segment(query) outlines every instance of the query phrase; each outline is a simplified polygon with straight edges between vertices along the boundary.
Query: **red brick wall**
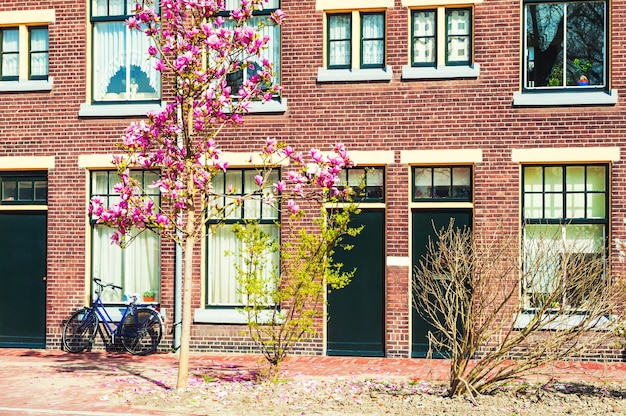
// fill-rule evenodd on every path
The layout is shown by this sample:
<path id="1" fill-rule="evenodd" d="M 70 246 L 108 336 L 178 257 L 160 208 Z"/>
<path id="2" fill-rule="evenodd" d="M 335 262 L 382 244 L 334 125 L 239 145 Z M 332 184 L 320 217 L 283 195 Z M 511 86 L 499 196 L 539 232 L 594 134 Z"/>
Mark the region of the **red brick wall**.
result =
<path id="1" fill-rule="evenodd" d="M 387 13 L 387 61 L 394 74 L 391 82 L 316 83 L 316 77 L 323 58 L 322 12 L 315 10 L 315 0 L 284 1 L 282 6 L 288 17 L 282 33 L 282 77 L 288 109 L 285 114 L 247 116 L 245 126 L 235 131 L 226 131 L 219 142 L 225 150 L 242 151 L 259 148 L 263 139 L 270 135 L 304 150 L 313 146 L 325 149 L 339 140 L 350 150 L 394 150 L 395 162 L 387 167 L 387 239 L 386 256 L 409 257 L 409 168 L 399 163 L 401 150 L 482 148 L 484 161 L 475 166 L 475 227 L 487 229 L 500 221 L 515 229 L 519 224 L 519 167 L 511 159 L 511 148 L 590 146 L 623 146 L 626 129 L 626 112 L 621 104 L 604 107 L 513 108 L 512 96 L 520 87 L 520 2 L 489 0 L 475 6 L 475 60 L 482 66 L 478 79 L 413 81 L 401 81 L 401 67 L 407 63 L 408 11 L 400 6 L 400 0 Z M 50 76 L 55 79 L 52 92 L 0 93 L 0 156 L 55 156 L 55 168 L 49 172 L 47 346 L 59 348 L 62 323 L 85 298 L 86 172 L 77 165 L 78 154 L 112 153 L 130 119 L 78 118 L 78 111 L 86 96 L 86 1 L 61 0 L 21 3 L 10 0 L 0 0 L 0 10 L 51 8 L 56 10 L 56 22 L 50 25 Z M 408 267 L 387 267 L 386 351 L 389 356 L 406 356 L 409 352 Z M 194 326 L 194 349 L 239 350 L 250 349 L 240 326 L 202 325 Z M 626 74 L 626 22 L 616 18 L 611 21 L 611 86 L 624 95 Z M 626 171 L 622 160 L 612 167 L 612 238 L 625 239 L 626 199 Z M 173 313 L 173 245 L 164 244 L 162 271 L 162 305 L 168 309 L 169 324 Z M 321 336 L 299 346 L 299 350 L 321 354 L 323 343 Z M 612 16 L 624 16 L 626 0 L 611 1 Z M 200 307 L 200 268 L 194 286 L 194 308 Z"/>

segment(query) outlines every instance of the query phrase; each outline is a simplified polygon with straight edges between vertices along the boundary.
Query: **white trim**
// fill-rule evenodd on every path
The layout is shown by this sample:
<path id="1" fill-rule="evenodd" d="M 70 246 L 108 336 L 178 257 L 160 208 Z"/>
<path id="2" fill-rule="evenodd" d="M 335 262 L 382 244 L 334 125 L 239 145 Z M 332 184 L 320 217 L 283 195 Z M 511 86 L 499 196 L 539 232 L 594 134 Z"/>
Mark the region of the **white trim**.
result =
<path id="1" fill-rule="evenodd" d="M 444 66 L 433 68 L 435 67 L 413 67 L 409 65 L 404 65 L 402 68 L 402 73 L 401 77 L 403 80 L 420 79 L 441 79 L 464 78 L 478 78 L 480 73 L 480 66 L 477 62 L 470 66 Z"/>
<path id="2" fill-rule="evenodd" d="M 199 308 L 194 310 L 194 323 L 205 323 L 228 324 L 247 324 L 247 317 L 245 312 L 238 307 L 226 308 L 209 308 L 205 309 Z M 271 311 L 268 311 L 268 322 L 271 315 Z"/>
<path id="3" fill-rule="evenodd" d="M 47 24 L 55 22 L 55 9 L 43 9 L 41 10 L 30 10 L 8 11 L 0 12 L 0 25 L 35 25 L 43 23 Z"/>
<path id="4" fill-rule="evenodd" d="M 548 320 L 553 319 L 553 322 L 549 322 L 541 325 L 543 330 L 561 330 L 570 328 L 580 324 L 583 319 L 589 319 L 585 315 L 572 313 L 573 314 L 563 314 L 562 316 L 552 317 L 548 314 L 544 314 L 542 320 Z M 599 318 L 598 317 L 595 323 L 589 323 L 587 330 L 603 331 L 607 331 L 611 329 L 613 323 L 618 318 L 615 316 L 603 316 Z M 532 311 L 518 314 L 514 323 L 514 329 L 522 329 L 529 325 L 535 315 Z"/>
<path id="5" fill-rule="evenodd" d="M 52 170 L 55 166 L 55 156 L 2 156 L 0 159 L 0 170 Z"/>
<path id="6" fill-rule="evenodd" d="M 12 205 L 0 205 L 0 211 L 47 211 L 48 209 L 48 205 L 24 205 L 14 204 L 16 205 L 10 204 Z"/>
<path id="7" fill-rule="evenodd" d="M 387 256 L 386 259 L 386 265 L 389 266 L 405 267 L 409 267 L 411 261 L 410 257 L 398 256 Z"/>
<path id="8" fill-rule="evenodd" d="M 608 92 L 592 91 L 570 92 L 543 92 L 531 93 L 515 92 L 513 98 L 513 106 L 530 106 L 534 107 L 553 106 L 574 106 L 597 105 L 615 105 L 618 101 L 618 92 L 615 88 Z"/>
<path id="9" fill-rule="evenodd" d="M 53 87 L 53 79 L 54 78 L 50 77 L 46 80 L 30 80 L 8 81 L 0 81 L 0 92 L 18 92 L 41 91 L 51 91 Z"/>
<path id="10" fill-rule="evenodd" d="M 318 68 L 317 82 L 323 83 L 324 82 L 348 82 L 371 81 L 390 81 L 393 75 L 391 67 L 387 66 L 388 67 L 377 69 L 378 68 L 358 69 L 336 69 Z"/>
<path id="11" fill-rule="evenodd" d="M 282 99 L 276 100 L 272 99 L 267 101 L 252 101 L 250 108 L 247 114 L 266 113 L 283 113 L 287 111 L 287 100 L 284 98 L 280 98 Z"/>
<path id="12" fill-rule="evenodd" d="M 88 169 L 98 168 L 115 169 L 113 162 L 114 155 L 110 154 L 94 154 L 88 155 L 84 154 L 78 156 L 78 167 Z"/>
<path id="13" fill-rule="evenodd" d="M 138 116 L 145 117 L 149 111 L 162 111 L 165 107 L 161 104 L 148 104 L 130 103 L 108 104 L 103 104 L 95 105 L 84 103 L 80 106 L 78 117 L 127 117 Z"/>
<path id="14" fill-rule="evenodd" d="M 389 151 L 348 151 L 348 155 L 352 161 L 356 163 L 357 167 L 360 165 L 367 166 L 381 166 L 390 164 L 394 164 L 395 152 L 391 150 Z"/>
<path id="15" fill-rule="evenodd" d="M 518 163 L 531 162 L 541 163 L 550 162 L 571 162 L 610 161 L 614 162 L 620 160 L 620 147 L 568 147 L 566 148 L 543 148 L 521 149 L 512 149 L 511 154 L 511 160 Z"/>
<path id="16" fill-rule="evenodd" d="M 358 2 L 354 2 L 354 0 L 316 0 L 315 9 L 318 10 L 328 10 L 353 9 L 390 8 L 394 7 L 394 0 L 359 0 Z"/>
<path id="17" fill-rule="evenodd" d="M 433 6 L 452 5 L 475 4 L 481 4 L 485 0 L 472 0 L 468 1 L 450 0 L 401 0 L 402 7 L 424 7 Z"/>
<path id="18" fill-rule="evenodd" d="M 417 201 L 411 201 L 409 205 L 410 208 L 429 209 L 445 209 L 452 208 L 457 209 L 461 208 L 466 209 L 472 209 L 474 206 L 473 202 L 462 202 L 458 201 L 444 202 Z"/>
<path id="19" fill-rule="evenodd" d="M 416 150 L 400 151 L 400 160 L 402 164 L 454 164 L 465 163 L 469 164 L 482 163 L 483 159 L 482 153 L 482 149 L 434 149 L 430 150 Z"/>

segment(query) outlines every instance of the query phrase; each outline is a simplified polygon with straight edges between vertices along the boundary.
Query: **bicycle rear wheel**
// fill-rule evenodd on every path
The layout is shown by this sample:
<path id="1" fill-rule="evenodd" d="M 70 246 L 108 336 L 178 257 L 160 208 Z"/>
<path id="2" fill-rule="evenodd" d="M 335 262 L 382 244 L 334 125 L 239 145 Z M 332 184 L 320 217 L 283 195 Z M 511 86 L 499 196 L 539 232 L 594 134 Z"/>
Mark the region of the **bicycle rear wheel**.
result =
<path id="1" fill-rule="evenodd" d="M 98 317 L 94 310 L 90 308 L 81 308 L 73 313 L 66 323 L 62 335 L 62 344 L 65 350 L 74 353 L 80 352 L 91 346 L 94 340 L 98 325 Z"/>
<path id="2" fill-rule="evenodd" d="M 129 353 L 136 355 L 144 355 L 152 353 L 156 350 L 161 339 L 163 330 L 161 320 L 159 315 L 155 310 L 148 308 L 138 308 L 135 312 L 126 316 L 121 324 L 121 340 L 124 347 Z"/>

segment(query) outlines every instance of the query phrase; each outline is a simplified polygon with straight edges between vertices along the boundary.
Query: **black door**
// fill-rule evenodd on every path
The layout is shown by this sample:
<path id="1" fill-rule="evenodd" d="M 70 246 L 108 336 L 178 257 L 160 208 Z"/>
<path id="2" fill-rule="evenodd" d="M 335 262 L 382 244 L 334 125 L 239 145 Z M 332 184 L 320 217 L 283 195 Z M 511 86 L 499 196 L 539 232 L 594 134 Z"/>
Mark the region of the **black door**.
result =
<path id="1" fill-rule="evenodd" d="M 359 235 L 353 238 L 347 237 L 343 242 L 354 246 L 352 250 L 346 251 L 338 247 L 334 256 L 334 262 L 344 263 L 344 270 L 353 270 L 356 266 L 356 272 L 351 282 L 344 288 L 335 291 L 329 287 L 328 300 L 327 355 L 358 356 L 384 356 L 384 210 L 363 210 L 351 220 L 353 226 L 365 225 Z"/>
<path id="2" fill-rule="evenodd" d="M 45 212 L 0 213 L 0 347 L 45 348 L 46 273 L 46 228 L 47 216 Z"/>
<path id="3" fill-rule="evenodd" d="M 414 279 L 413 272 L 415 267 L 427 252 L 427 247 L 429 239 L 435 239 L 435 230 L 448 227 L 451 219 L 454 219 L 454 225 L 462 229 L 464 226 L 471 227 L 472 213 L 471 209 L 440 209 L 436 210 L 415 210 L 412 214 L 412 265 L 411 274 Z M 422 358 L 427 356 L 429 352 L 428 333 L 434 330 L 433 326 L 422 318 L 415 308 L 415 306 L 412 301 L 412 357 L 418 357 Z M 432 351 L 432 357 L 441 357 L 436 351 Z"/>

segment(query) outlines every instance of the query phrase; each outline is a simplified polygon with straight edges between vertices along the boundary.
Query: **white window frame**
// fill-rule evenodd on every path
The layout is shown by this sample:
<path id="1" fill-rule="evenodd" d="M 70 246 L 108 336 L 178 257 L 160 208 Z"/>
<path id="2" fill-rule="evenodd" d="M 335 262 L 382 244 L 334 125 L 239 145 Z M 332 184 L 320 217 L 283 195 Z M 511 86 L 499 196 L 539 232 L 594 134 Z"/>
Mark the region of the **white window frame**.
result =
<path id="1" fill-rule="evenodd" d="M 54 9 L 43 9 L 41 10 L 32 10 L 10 11 L 0 12 L 0 28 L 5 29 L 14 28 L 18 30 L 19 44 L 19 73 L 18 80 L 0 81 L 0 92 L 19 92 L 42 91 L 51 91 L 53 87 L 53 79 L 50 75 L 49 70 L 50 54 L 49 56 L 50 34 L 49 26 L 55 22 L 56 16 Z M 46 27 L 48 30 L 48 72 L 46 79 L 31 79 L 30 74 L 30 38 L 29 29 L 35 27 Z"/>

